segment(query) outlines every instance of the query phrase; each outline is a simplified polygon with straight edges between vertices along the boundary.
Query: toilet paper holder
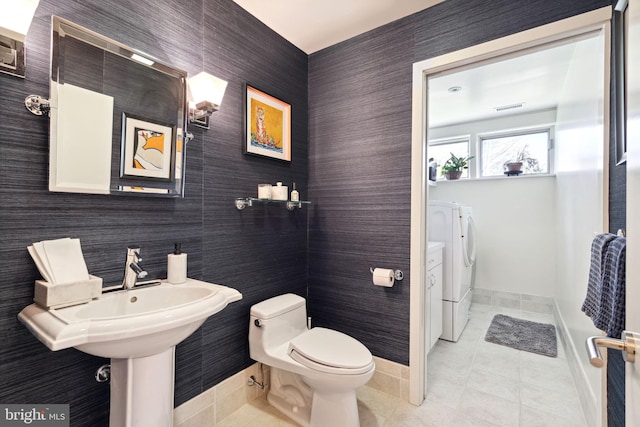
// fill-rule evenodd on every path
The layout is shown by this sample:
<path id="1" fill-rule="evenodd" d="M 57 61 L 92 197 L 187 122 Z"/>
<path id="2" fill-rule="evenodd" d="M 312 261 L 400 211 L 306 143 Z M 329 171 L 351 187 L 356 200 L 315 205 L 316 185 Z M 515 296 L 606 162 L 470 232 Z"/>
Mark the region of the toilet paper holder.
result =
<path id="1" fill-rule="evenodd" d="M 393 270 L 394 272 L 394 279 L 399 281 L 403 279 L 403 272 L 400 270 Z M 374 272 L 374 268 L 370 267 L 370 273 L 373 274 Z"/>

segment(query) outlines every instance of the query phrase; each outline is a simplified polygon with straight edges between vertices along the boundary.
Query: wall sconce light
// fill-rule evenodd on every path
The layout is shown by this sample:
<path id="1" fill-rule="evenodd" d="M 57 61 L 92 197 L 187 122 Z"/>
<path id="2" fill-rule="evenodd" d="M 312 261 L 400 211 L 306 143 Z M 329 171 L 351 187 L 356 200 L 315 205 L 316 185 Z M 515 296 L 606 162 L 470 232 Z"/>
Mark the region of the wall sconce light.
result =
<path id="1" fill-rule="evenodd" d="M 189 93 L 189 120 L 191 124 L 202 128 L 209 129 L 209 119 L 212 114 L 219 109 L 227 86 L 227 82 L 205 72 L 202 72 L 188 79 Z"/>
<path id="2" fill-rule="evenodd" d="M 24 42 L 32 20 L 40 0 L 16 0 L 11 2 L 11 5 L 5 5 L 0 14 L 0 71 L 5 73 L 24 78 L 25 76 L 25 51 Z"/>

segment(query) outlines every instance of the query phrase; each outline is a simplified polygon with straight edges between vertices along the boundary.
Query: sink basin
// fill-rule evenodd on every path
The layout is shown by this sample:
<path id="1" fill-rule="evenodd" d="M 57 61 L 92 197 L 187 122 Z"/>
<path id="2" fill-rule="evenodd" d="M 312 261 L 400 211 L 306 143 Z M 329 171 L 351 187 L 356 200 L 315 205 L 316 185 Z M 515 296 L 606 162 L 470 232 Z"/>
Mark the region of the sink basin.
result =
<path id="1" fill-rule="evenodd" d="M 155 286 L 107 293 L 89 303 L 58 309 L 47 309 L 33 303 L 21 311 L 18 317 L 33 334 L 52 351 L 73 347 L 81 351 L 101 357 L 123 359 L 146 357 L 157 354 L 174 346 L 186 338 L 202 325 L 208 317 L 222 310 L 231 302 L 240 300 L 242 296 L 237 290 L 188 278 L 185 283 L 177 285 L 165 283 Z"/>
<path id="2" fill-rule="evenodd" d="M 185 287 L 166 285 L 165 286 L 136 289 L 132 291 L 111 294 L 85 305 L 77 306 L 78 310 L 55 310 L 58 316 L 68 321 L 93 319 L 97 320 L 106 319 L 114 319 L 153 313 L 159 311 L 176 308 L 182 305 L 193 303 L 200 299 L 207 298 L 216 294 L 218 290 L 212 286 L 204 287 L 193 286 Z"/>

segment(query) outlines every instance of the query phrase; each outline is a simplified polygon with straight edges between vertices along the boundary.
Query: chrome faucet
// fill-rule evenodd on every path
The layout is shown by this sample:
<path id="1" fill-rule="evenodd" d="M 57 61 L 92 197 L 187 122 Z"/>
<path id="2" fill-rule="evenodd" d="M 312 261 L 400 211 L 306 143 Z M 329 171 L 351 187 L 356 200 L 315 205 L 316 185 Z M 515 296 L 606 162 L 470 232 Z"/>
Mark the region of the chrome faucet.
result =
<path id="1" fill-rule="evenodd" d="M 127 247 L 127 256 L 123 283 L 122 285 L 124 289 L 132 289 L 136 285 L 137 279 L 145 278 L 148 274 L 139 264 L 142 260 L 140 256 L 140 247 L 136 246 Z"/>

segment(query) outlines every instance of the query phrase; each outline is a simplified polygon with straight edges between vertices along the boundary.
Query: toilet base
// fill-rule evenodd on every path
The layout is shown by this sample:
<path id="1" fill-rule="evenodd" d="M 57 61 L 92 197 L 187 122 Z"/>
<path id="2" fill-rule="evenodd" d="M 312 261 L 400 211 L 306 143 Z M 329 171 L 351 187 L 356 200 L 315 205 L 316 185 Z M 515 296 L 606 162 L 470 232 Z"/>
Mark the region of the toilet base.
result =
<path id="1" fill-rule="evenodd" d="M 341 426 L 342 427 L 360 427 L 359 416 L 357 405 L 357 400 L 355 390 L 351 390 L 338 393 L 334 392 L 324 394 L 318 391 L 314 392 L 311 414 L 311 427 Z"/>
<path id="2" fill-rule="evenodd" d="M 270 393 L 267 396 L 267 400 L 269 404 L 283 414 L 303 427 L 310 427 L 311 411 L 311 407 L 300 407 L 290 404 L 283 397 Z"/>
<path id="3" fill-rule="evenodd" d="M 326 385 L 323 380 L 314 381 L 302 376 L 280 369 L 271 367 L 271 379 L 270 390 L 266 398 L 269 404 L 297 423 L 305 427 L 360 427 L 356 393 L 354 389 L 340 390 L 331 389 L 330 391 L 325 389 Z M 309 383 L 314 383 L 318 388 L 310 387 Z"/>
<path id="4" fill-rule="evenodd" d="M 299 424 L 306 426 L 310 426 L 313 391 L 307 384 L 305 384 L 299 375 L 277 368 L 271 367 L 269 392 L 267 396 L 267 401 L 275 408 Z"/>
<path id="5" fill-rule="evenodd" d="M 360 427 L 359 416 L 357 405 L 357 400 L 355 391 L 347 393 L 323 395 L 320 393 L 314 393 L 313 400 L 311 408 L 307 407 L 300 407 L 289 403 L 280 396 L 270 393 L 267 397 L 269 404 L 294 421 L 304 427 L 325 427 L 329 426 L 352 427 Z"/>

